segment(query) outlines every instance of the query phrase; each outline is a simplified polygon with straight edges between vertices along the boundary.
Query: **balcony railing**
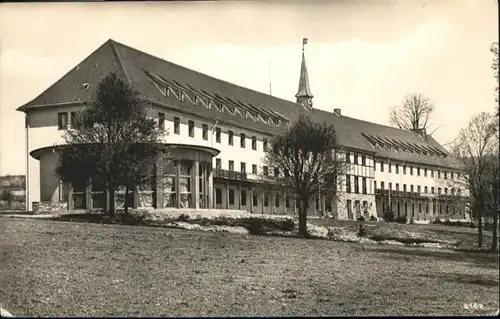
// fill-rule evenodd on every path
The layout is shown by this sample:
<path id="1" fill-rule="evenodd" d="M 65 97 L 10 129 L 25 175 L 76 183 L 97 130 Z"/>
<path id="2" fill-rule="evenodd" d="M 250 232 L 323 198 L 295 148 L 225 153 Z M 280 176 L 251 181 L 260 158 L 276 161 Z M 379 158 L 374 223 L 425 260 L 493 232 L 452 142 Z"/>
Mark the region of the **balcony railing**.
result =
<path id="1" fill-rule="evenodd" d="M 221 169 L 217 169 L 215 170 L 214 171 L 214 177 L 217 178 L 221 178 L 235 180 L 247 180 L 247 174 L 245 173 L 227 170 Z"/>

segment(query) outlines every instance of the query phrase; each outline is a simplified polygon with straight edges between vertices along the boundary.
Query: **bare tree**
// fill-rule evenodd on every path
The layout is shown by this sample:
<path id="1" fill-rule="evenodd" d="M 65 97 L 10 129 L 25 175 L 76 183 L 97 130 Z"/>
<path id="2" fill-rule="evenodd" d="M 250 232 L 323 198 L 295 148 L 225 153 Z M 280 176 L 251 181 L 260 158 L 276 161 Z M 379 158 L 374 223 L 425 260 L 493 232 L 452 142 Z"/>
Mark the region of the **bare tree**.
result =
<path id="1" fill-rule="evenodd" d="M 274 177 L 274 182 L 286 188 L 293 190 L 299 202 L 299 232 L 302 237 L 307 237 L 307 213 L 311 197 L 321 192 L 324 193 L 328 192 L 336 195 L 338 185 L 342 184 L 342 178 L 346 173 L 348 165 L 342 157 L 342 149 L 338 143 L 334 126 L 323 123 L 312 122 L 308 117 L 302 116 L 288 128 L 284 133 L 277 136 L 272 140 L 270 149 L 266 152 L 265 163 L 277 171 L 278 175 Z"/>
<path id="2" fill-rule="evenodd" d="M 476 116 L 469 122 L 468 126 L 460 131 L 450 148 L 452 154 L 457 160 L 463 173 L 459 179 L 453 181 L 453 187 L 465 189 L 469 190 L 472 202 L 472 217 L 477 220 L 478 232 L 478 247 L 482 248 L 482 243 L 483 217 L 488 215 L 494 217 L 498 224 L 498 208 L 492 209 L 491 205 L 494 198 L 498 201 L 498 188 L 494 189 L 494 184 L 498 185 L 498 172 L 495 172 L 495 163 L 498 163 L 498 129 L 494 120 L 491 114 L 484 112 Z"/>
<path id="3" fill-rule="evenodd" d="M 424 130 L 428 131 L 430 128 L 430 122 L 431 116 L 434 111 L 434 104 L 426 97 L 419 93 L 413 93 L 405 96 L 404 100 L 401 106 L 392 107 L 390 114 L 390 124 L 401 129 L 406 130 L 419 131 Z M 438 128 L 428 134 L 428 135 L 432 135 Z"/>
<path id="4" fill-rule="evenodd" d="M 490 47 L 490 51 L 493 55 L 493 60 L 491 66 L 494 76 L 496 84 L 495 89 L 495 101 L 497 104 L 497 116 L 499 116 L 499 63 L 499 46 L 498 42 L 493 42 L 491 46 Z"/>
<path id="5" fill-rule="evenodd" d="M 115 205 L 115 192 L 119 186 L 124 186 L 128 189 L 146 182 L 152 178 L 152 174 L 159 157 L 168 156 L 168 148 L 160 142 L 164 131 L 152 118 L 148 118 L 137 92 L 112 73 L 106 77 L 99 83 L 92 101 L 80 114 L 73 117 L 71 129 L 66 131 L 65 138 L 67 144 L 62 150 L 62 154 L 57 170 L 62 180 L 85 185 L 90 179 L 94 182 L 103 186 L 106 191 L 106 210 L 110 213 L 114 213 Z"/>

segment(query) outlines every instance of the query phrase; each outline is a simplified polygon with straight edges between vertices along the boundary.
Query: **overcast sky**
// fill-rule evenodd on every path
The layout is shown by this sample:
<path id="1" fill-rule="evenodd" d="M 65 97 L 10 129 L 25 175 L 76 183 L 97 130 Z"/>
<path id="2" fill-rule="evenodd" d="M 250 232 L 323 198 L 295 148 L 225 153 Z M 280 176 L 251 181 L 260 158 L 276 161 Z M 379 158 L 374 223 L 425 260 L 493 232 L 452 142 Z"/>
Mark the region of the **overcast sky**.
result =
<path id="1" fill-rule="evenodd" d="M 429 97 L 436 105 L 433 123 L 441 127 L 434 135 L 443 144 L 450 141 L 475 113 L 494 110 L 493 81 L 489 45 L 498 39 L 498 11 L 496 0 L 475 1 L 469 0 L 423 2 L 425 1 L 329 1 L 308 3 L 290 2 L 269 3 L 257 2 L 193 3 L 0 3 L 0 174 L 25 174 L 24 114 L 14 110 L 34 98 L 81 61 L 109 38 L 173 62 L 246 87 L 268 93 L 271 79 L 273 95 L 293 101 L 298 86 L 302 37 L 309 38 L 306 55 L 315 108 L 327 110 L 340 107 L 344 115 L 387 125 L 389 108 L 400 103 L 406 93 L 419 92 Z"/>

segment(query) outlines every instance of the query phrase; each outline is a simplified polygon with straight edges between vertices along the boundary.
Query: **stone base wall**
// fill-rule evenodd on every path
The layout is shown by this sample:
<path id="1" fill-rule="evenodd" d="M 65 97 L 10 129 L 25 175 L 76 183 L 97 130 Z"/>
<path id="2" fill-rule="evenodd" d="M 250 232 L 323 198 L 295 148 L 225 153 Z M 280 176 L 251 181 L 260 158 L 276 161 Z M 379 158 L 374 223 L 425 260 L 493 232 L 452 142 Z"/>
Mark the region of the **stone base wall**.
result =
<path id="1" fill-rule="evenodd" d="M 33 212 L 36 213 L 50 212 L 67 210 L 68 208 L 68 203 L 66 202 L 33 202 Z"/>
<path id="2" fill-rule="evenodd" d="M 375 195 L 373 194 L 360 194 L 344 193 L 340 193 L 337 198 L 336 205 L 336 210 L 337 210 L 335 218 L 341 220 L 350 220 L 348 212 L 347 201 L 351 200 L 352 221 L 357 219 L 357 214 L 355 206 L 355 202 L 358 201 L 360 202 L 361 209 L 360 215 L 367 219 L 371 216 L 377 216 L 376 210 Z M 368 204 L 367 214 L 365 214 L 363 206 L 363 201 L 366 201 Z"/>

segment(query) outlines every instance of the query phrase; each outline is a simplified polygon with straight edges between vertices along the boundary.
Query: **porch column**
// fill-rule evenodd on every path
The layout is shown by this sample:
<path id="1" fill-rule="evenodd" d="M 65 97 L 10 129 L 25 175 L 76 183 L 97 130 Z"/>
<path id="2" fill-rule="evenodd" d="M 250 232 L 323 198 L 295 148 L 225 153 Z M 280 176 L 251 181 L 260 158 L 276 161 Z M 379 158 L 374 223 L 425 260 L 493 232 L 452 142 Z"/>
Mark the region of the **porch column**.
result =
<path id="1" fill-rule="evenodd" d="M 154 207 L 158 209 L 163 207 L 163 177 L 162 179 L 163 173 L 163 162 L 162 158 L 159 158 L 156 165 L 155 170 L 155 199 Z"/>
<path id="2" fill-rule="evenodd" d="M 285 189 L 283 194 L 284 196 L 284 214 L 288 213 L 287 212 L 287 190 Z M 288 199 L 288 203 L 290 202 Z"/>
<path id="3" fill-rule="evenodd" d="M 238 205 L 240 211 L 242 208 L 242 190 L 240 185 L 238 185 Z"/>
<path id="4" fill-rule="evenodd" d="M 272 214 L 275 214 L 276 212 L 276 192 L 274 188 L 273 188 L 271 192 L 272 196 L 272 201 L 271 205 L 272 207 L 272 211 L 271 209 Z"/>
<path id="5" fill-rule="evenodd" d="M 228 209 L 229 209 L 229 187 L 227 183 L 223 185 L 225 185 L 225 190 L 226 196 L 225 201 L 226 205 L 225 208 Z"/>
<path id="6" fill-rule="evenodd" d="M 206 166 L 208 177 L 208 185 L 207 189 L 208 197 L 208 208 L 215 208 L 214 193 L 215 191 L 213 183 L 213 179 L 212 164 L 207 164 Z"/>
<path id="7" fill-rule="evenodd" d="M 250 204 L 249 202 L 250 209 L 249 210 L 251 214 L 253 211 L 253 189 L 251 186 L 249 189 Z"/>
<path id="8" fill-rule="evenodd" d="M 71 183 L 69 182 L 67 183 L 68 191 L 68 210 L 74 209 L 73 192 L 73 188 Z"/>
<path id="9" fill-rule="evenodd" d="M 85 189 L 85 208 L 88 210 L 92 209 L 92 200 L 91 193 L 92 189 L 91 184 L 91 179 L 86 186 Z"/>
<path id="10" fill-rule="evenodd" d="M 262 194 L 261 192 L 262 206 L 262 214 L 264 214 L 264 195 L 265 197 L 264 192 L 264 191 L 262 188 L 261 190 Z"/>
<path id="11" fill-rule="evenodd" d="M 180 198 L 181 200 L 180 191 L 180 180 L 181 164 L 179 161 L 174 168 L 176 177 L 176 187 L 175 185 L 176 193 L 176 208 L 180 208 Z"/>
<path id="12" fill-rule="evenodd" d="M 195 210 L 200 208 L 200 198 L 199 193 L 200 183 L 199 172 L 200 174 L 199 167 L 199 161 L 195 160 L 193 163 L 194 168 L 193 170 L 194 180 L 192 192 L 194 206 Z"/>

